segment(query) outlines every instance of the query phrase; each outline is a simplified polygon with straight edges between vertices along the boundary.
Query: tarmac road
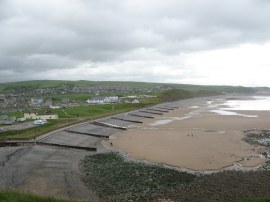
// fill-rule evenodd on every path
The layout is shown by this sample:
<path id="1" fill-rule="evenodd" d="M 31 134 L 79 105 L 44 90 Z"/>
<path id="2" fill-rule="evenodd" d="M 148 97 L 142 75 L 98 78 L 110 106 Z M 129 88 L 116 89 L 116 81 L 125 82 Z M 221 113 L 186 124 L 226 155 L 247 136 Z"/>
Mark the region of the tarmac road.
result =
<path id="1" fill-rule="evenodd" d="M 95 197 L 82 181 L 79 170 L 79 160 L 85 155 L 91 154 L 91 152 L 81 150 L 62 148 L 38 146 L 30 146 L 28 147 L 4 147 L 0 148 L 0 189 L 5 189 L 10 188 L 27 192 L 31 192 L 42 195 L 53 196 L 64 198 L 77 199 L 81 199 L 93 201 L 98 201 Z"/>
<path id="2" fill-rule="evenodd" d="M 24 129 L 36 127 L 38 125 L 34 125 L 33 122 L 34 121 L 29 122 L 25 122 L 13 125 L 5 126 L 0 127 L 7 131 L 10 130 L 22 130 Z"/>

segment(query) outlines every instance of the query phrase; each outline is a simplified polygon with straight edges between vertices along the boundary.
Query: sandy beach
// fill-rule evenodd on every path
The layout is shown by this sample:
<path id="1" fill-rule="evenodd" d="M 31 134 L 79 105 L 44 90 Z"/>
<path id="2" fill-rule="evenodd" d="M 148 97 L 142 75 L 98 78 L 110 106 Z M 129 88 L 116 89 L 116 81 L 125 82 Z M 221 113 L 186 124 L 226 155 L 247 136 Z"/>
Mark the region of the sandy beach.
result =
<path id="1" fill-rule="evenodd" d="M 135 124 L 126 131 L 117 133 L 106 143 L 111 142 L 114 148 L 128 153 L 131 158 L 170 165 L 175 167 L 206 171 L 207 170 L 217 170 L 231 166 L 236 163 L 242 167 L 247 168 L 254 168 L 267 160 L 261 157 L 260 153 L 267 150 L 264 146 L 252 145 L 242 140 L 245 136 L 244 131 L 253 128 L 267 129 L 269 127 L 270 111 L 252 111 L 248 110 L 229 111 L 225 113 L 229 114 L 231 113 L 235 115 L 222 115 L 214 111 L 224 107 L 225 99 L 217 99 L 209 101 L 202 100 L 196 107 L 192 105 L 179 108 L 162 115 L 158 115 L 153 119 L 144 119 L 142 124 Z"/>

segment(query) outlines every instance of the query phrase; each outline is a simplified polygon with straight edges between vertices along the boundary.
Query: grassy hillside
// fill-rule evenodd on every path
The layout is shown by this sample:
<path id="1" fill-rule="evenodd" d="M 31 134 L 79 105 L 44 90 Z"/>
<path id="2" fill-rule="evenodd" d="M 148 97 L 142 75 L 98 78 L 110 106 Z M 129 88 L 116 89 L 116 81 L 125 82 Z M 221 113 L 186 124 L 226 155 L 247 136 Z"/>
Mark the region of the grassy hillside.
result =
<path id="1" fill-rule="evenodd" d="M 180 89 L 172 89 L 174 90 L 170 90 L 166 91 L 160 95 L 160 98 L 161 102 L 168 102 L 175 101 L 183 99 L 191 98 L 195 96 L 192 92 Z"/>
<path id="2" fill-rule="evenodd" d="M 154 87 L 158 88 L 159 86 L 185 90 L 195 92 L 203 90 L 223 92 L 244 92 L 248 93 L 256 91 L 261 89 L 268 91 L 270 88 L 253 88 L 237 86 L 211 86 L 193 85 L 183 84 L 157 83 L 139 82 L 117 81 L 90 81 L 82 80 L 76 81 L 54 80 L 35 80 L 31 81 L 12 82 L 6 83 L 0 83 L 0 93 L 17 93 L 24 92 L 35 89 L 40 88 L 54 88 L 58 87 L 62 85 L 81 87 L 107 86 L 123 86 L 133 88 L 154 88 Z"/>
<path id="3" fill-rule="evenodd" d="M 49 80 L 35 80 L 31 81 L 27 81 L 15 82 L 1 83 L 0 86 L 0 92 L 11 92 L 28 89 L 46 88 L 49 88 L 56 87 L 62 84 L 63 83 L 70 83 L 67 81 Z"/>
<path id="4" fill-rule="evenodd" d="M 185 99 L 196 97 L 212 96 L 219 95 L 223 94 L 223 92 L 213 91 L 207 90 L 191 91 L 180 89 L 171 89 L 173 90 L 168 90 L 161 93 L 160 92 L 159 99 L 160 97 L 160 102 L 170 102 Z"/>
<path id="5" fill-rule="evenodd" d="M 87 81 L 83 80 L 77 81 L 54 80 L 53 80 L 35 80 L 31 81 L 12 82 L 6 83 L 0 83 L 0 92 L 11 92 L 13 93 L 21 91 L 37 89 L 38 88 L 55 88 L 64 85 L 80 87 L 85 87 L 104 86 L 125 86 L 134 88 L 138 88 L 153 87 L 158 85 L 160 85 L 155 83 L 137 82 L 106 81 Z"/>

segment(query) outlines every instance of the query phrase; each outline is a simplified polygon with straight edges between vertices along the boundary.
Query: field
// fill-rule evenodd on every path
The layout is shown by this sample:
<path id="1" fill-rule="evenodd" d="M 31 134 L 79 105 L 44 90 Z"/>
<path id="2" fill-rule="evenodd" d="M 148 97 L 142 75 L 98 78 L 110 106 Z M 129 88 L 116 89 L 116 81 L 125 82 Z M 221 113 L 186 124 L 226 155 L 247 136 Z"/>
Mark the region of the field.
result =
<path id="1" fill-rule="evenodd" d="M 67 108 L 63 110 L 65 113 L 58 113 L 60 114 L 60 118 L 76 117 L 81 118 L 95 118 L 102 115 L 110 115 L 127 111 L 138 109 L 140 106 L 141 105 L 127 104 L 107 104 L 105 105 L 96 105 L 82 106 Z M 60 110 L 55 111 L 58 112 L 62 110 Z"/>
<path id="2" fill-rule="evenodd" d="M 52 95 L 48 96 L 44 96 L 43 98 L 45 99 L 48 98 L 52 98 L 54 102 L 58 103 L 57 102 L 61 103 L 62 99 L 66 98 L 70 98 L 69 99 L 78 103 L 85 103 L 86 100 L 92 97 L 93 96 L 89 94 L 85 94 L 81 93 L 82 94 L 59 94 L 51 96 Z"/>

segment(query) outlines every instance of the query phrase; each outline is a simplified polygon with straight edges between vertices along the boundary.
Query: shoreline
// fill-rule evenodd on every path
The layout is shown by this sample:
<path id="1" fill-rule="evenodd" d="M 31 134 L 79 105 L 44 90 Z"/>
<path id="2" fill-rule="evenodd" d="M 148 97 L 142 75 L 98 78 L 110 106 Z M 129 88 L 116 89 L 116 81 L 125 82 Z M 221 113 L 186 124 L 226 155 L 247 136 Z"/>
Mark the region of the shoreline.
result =
<path id="1" fill-rule="evenodd" d="M 144 160 L 155 163 L 166 164 L 173 167 L 182 168 L 198 172 L 208 172 L 212 173 L 216 171 L 227 170 L 258 170 L 267 159 L 263 158 L 259 155 L 267 149 L 264 146 L 252 145 L 244 141 L 245 135 L 242 131 L 252 128 L 267 128 L 270 117 L 270 111 L 249 111 L 253 114 L 258 114 L 258 117 L 246 117 L 235 115 L 234 116 L 220 115 L 211 111 L 218 108 L 227 99 L 224 96 L 223 100 L 216 98 L 201 99 L 200 103 L 190 103 L 190 105 L 174 110 L 161 116 L 157 116 L 152 120 L 143 120 L 144 124 L 134 124 L 126 131 L 115 134 L 109 141 L 112 143 L 113 147 L 103 142 L 103 144 L 108 150 L 121 151 L 128 154 L 131 159 L 140 160 Z M 237 111 L 237 113 L 248 114 L 248 111 Z"/>
<path id="2" fill-rule="evenodd" d="M 194 170 L 189 168 L 183 167 L 179 167 L 164 163 L 155 162 L 145 159 L 137 159 L 131 156 L 130 155 L 130 154 L 125 151 L 115 148 L 111 147 L 107 142 L 109 141 L 107 140 L 103 140 L 102 143 L 103 147 L 109 152 L 113 152 L 117 153 L 123 157 L 126 161 L 130 162 L 139 163 L 143 163 L 149 165 L 154 165 L 159 166 L 170 169 L 179 171 L 180 172 L 185 172 L 190 174 L 201 175 L 209 175 L 225 171 L 241 171 L 245 172 L 256 171 L 261 171 L 262 167 L 263 167 L 264 163 L 261 163 L 256 166 L 251 167 L 247 167 L 243 166 L 238 162 L 234 162 L 233 164 L 223 167 L 219 169 L 199 170 Z M 106 153 L 106 152 L 102 152 L 102 153 Z"/>

